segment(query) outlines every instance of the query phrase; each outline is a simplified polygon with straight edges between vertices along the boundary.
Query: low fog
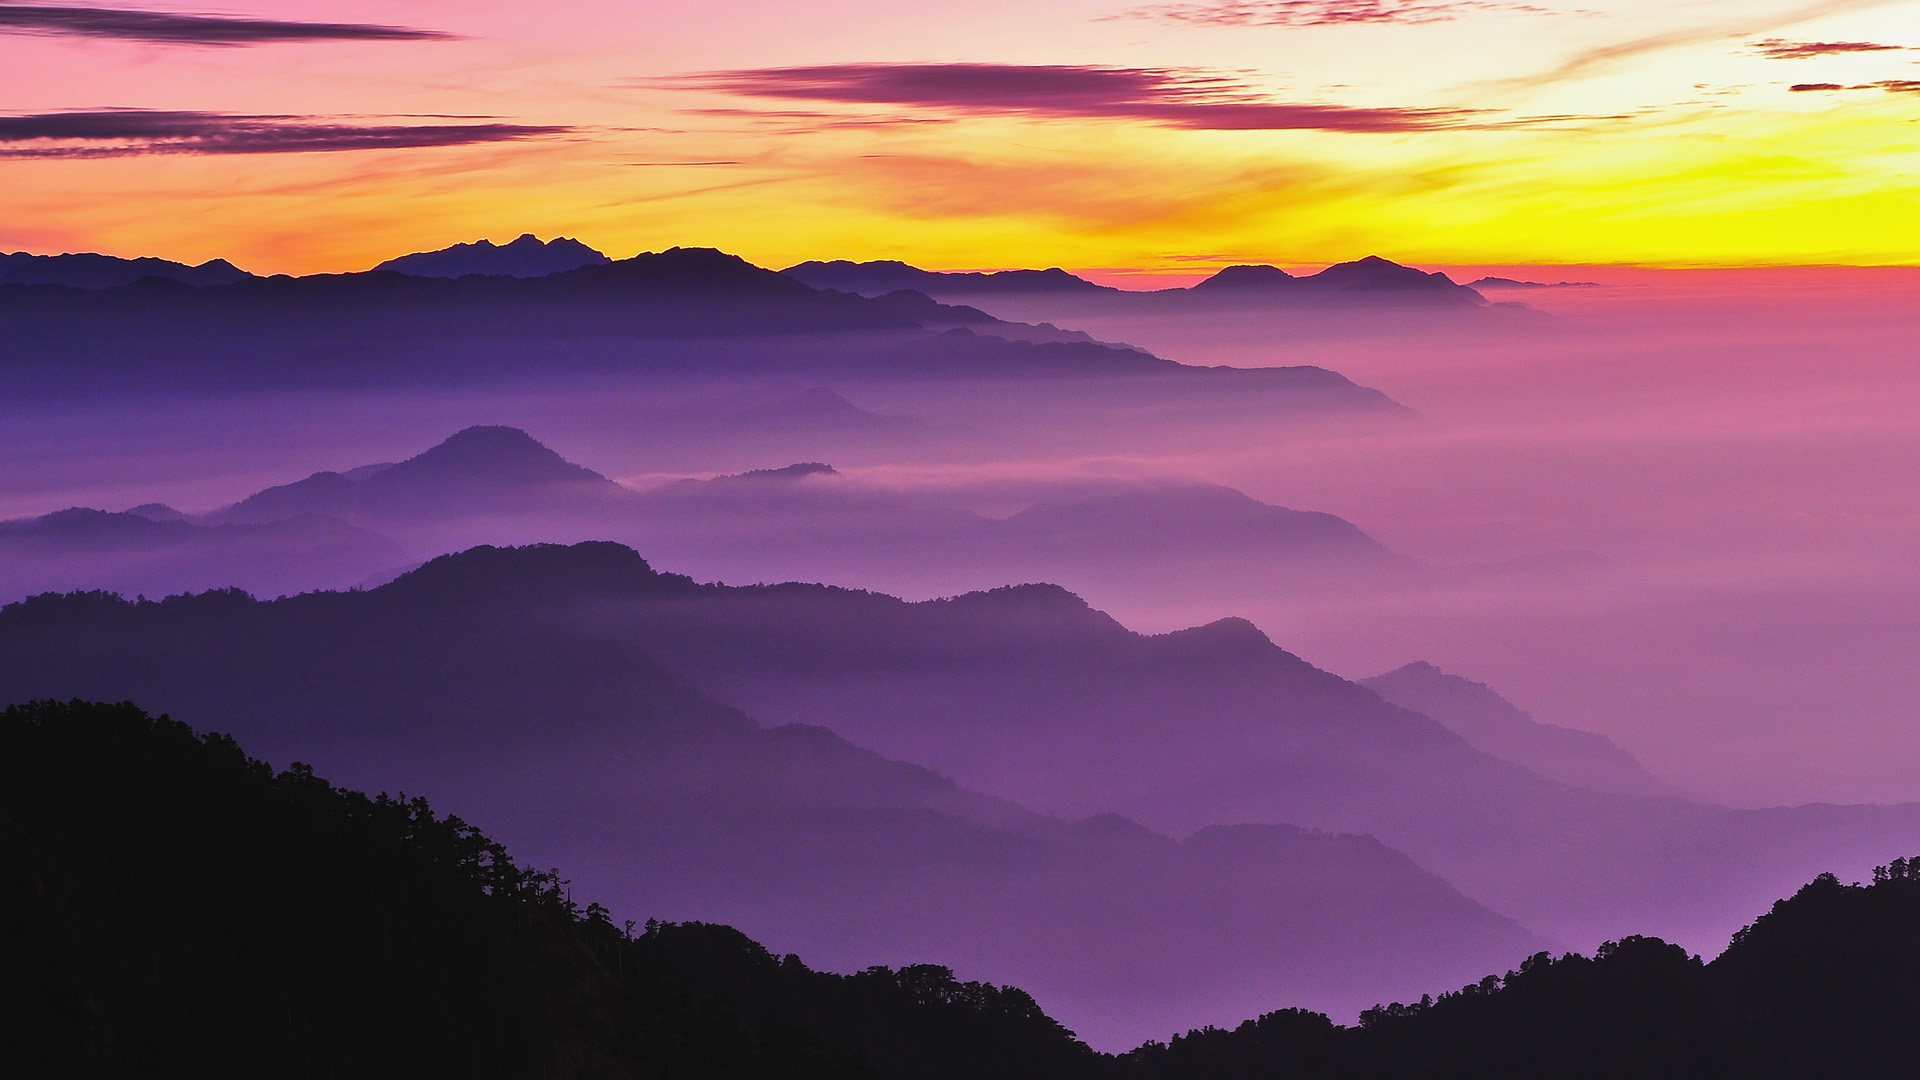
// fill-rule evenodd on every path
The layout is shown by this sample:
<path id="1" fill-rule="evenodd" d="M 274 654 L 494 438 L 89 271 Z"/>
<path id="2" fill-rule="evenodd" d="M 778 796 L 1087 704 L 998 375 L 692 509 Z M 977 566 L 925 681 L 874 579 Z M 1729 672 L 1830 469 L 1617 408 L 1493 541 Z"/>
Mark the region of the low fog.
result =
<path id="1" fill-rule="evenodd" d="M 1493 686 L 1543 720 L 1606 733 L 1675 787 L 1732 805 L 1920 798 L 1920 738 L 1905 721 L 1914 712 L 1916 469 L 1915 277 L 1895 272 L 1802 271 L 1790 276 L 1699 272 L 1621 274 L 1611 287 L 1496 292 L 1554 317 L 1458 321 L 1439 314 L 1075 311 L 1071 298 L 966 298 L 1006 319 L 1054 322 L 1192 365 L 1317 365 L 1383 392 L 1411 413 L 1290 410 L 1226 395 L 1147 394 L 1067 383 L 737 377 L 670 381 L 573 374 L 511 385 L 48 397 L 6 405 L 0 516 L 17 519 L 80 505 L 118 511 L 154 501 L 197 514 L 314 472 L 406 459 L 470 424 L 508 424 L 635 490 L 814 461 L 837 470 L 795 486 L 832 492 L 824 540 L 779 520 L 700 523 L 701 536 L 596 519 L 417 522 L 384 530 L 407 550 L 388 572 L 465 543 L 612 538 L 635 542 L 661 567 L 721 581 L 821 580 L 924 598 L 1003 583 L 999 573 L 1041 570 L 1137 630 L 1164 631 L 1232 614 L 1248 617 L 1289 650 L 1347 677 L 1370 676 L 1419 658 Z M 833 542 L 863 498 L 1000 519 L 1034 506 L 1189 482 L 1226 486 L 1271 505 L 1335 514 L 1431 574 L 1350 580 L 1168 543 L 1140 567 L 1102 561 L 919 558 L 913 552 Z M 61 586 L 54 578 L 7 581 L 10 590 Z M 297 589 L 359 582 L 295 576 Z"/>

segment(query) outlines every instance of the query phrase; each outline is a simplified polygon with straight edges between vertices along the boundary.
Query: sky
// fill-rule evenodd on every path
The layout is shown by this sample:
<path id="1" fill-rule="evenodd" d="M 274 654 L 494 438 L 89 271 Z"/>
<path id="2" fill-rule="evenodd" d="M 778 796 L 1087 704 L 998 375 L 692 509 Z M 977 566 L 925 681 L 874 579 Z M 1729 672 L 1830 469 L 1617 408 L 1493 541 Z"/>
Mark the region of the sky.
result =
<path id="1" fill-rule="evenodd" d="M 395 254 L 484 237 L 574 235 L 618 257 L 675 245 L 717 246 L 774 267 L 810 258 L 898 258 L 942 269 L 1056 265 L 1108 274 L 1179 273 L 1246 260 L 1305 267 L 1374 253 L 1426 265 L 1624 263 L 1658 266 L 1912 263 L 1920 253 L 1920 3 L 1915 0 L 1175 0 L 978 0 L 972 3 L 728 0 L 699 3 L 291 0 L 121 7 L 0 1 L 0 249 L 231 259 L 256 273 L 360 270 Z"/>

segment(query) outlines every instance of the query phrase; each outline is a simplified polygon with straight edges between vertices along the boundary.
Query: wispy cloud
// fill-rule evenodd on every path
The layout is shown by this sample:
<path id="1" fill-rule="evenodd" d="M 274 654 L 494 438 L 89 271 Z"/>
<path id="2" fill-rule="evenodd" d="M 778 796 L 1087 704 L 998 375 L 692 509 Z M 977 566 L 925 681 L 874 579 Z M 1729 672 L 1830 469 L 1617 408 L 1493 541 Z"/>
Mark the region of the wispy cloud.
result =
<path id="1" fill-rule="evenodd" d="M 204 14 L 190 14 L 114 8 L 13 4 L 0 1 L 0 33 L 84 36 L 192 46 L 244 46 L 285 42 L 422 40 L 445 39 L 453 36 L 437 31 L 380 25 L 296 22 Z"/>
<path id="2" fill-rule="evenodd" d="M 1318 26 L 1356 24 L 1420 24 L 1451 21 L 1469 14 L 1487 12 L 1549 13 L 1548 9 L 1532 5 L 1481 0 L 1254 0 L 1247 2 L 1216 0 L 1209 2 L 1156 4 L 1133 8 L 1112 18 L 1133 18 L 1207 26 Z"/>
<path id="3" fill-rule="evenodd" d="M 1407 132 L 1469 126 L 1480 116 L 1475 110 L 1427 107 L 1364 107 L 1273 100 L 1242 81 L 1214 73 L 1188 69 L 1058 65 L 866 63 L 706 72 L 653 81 L 649 85 L 712 90 L 749 97 L 911 107 L 967 114 L 1013 114 L 1055 118 L 1128 119 L 1193 130 L 1320 130 L 1350 132 Z"/>
<path id="4" fill-rule="evenodd" d="M 1880 90 L 1892 93 L 1920 93 L 1920 80 L 1879 80 L 1871 83 L 1848 85 L 1833 83 L 1812 83 L 1794 84 L 1788 88 L 1793 92 L 1823 92 L 1853 90 Z"/>
<path id="5" fill-rule="evenodd" d="M 1483 85 L 1521 89 L 1544 86 L 1584 76 L 1637 56 L 1667 49 L 1730 39 L 1777 30 L 1820 17 L 1884 6 L 1900 0 L 1821 0 L 1790 10 L 1683 28 L 1599 46 L 1577 53 L 1554 68 L 1532 75 L 1493 81 Z"/>
<path id="6" fill-rule="evenodd" d="M 1904 47 L 1870 42 L 1829 42 L 1793 41 L 1775 38 L 1752 42 L 1750 46 L 1768 59 L 1794 60 L 1844 54 L 1891 51 L 1903 51 Z"/>
<path id="7" fill-rule="evenodd" d="M 93 158 L 167 154 L 213 155 L 291 153 L 441 147 L 542 138 L 569 133 L 570 127 L 503 123 L 421 124 L 376 124 L 345 122 L 338 118 L 128 109 L 108 109 L 0 116 L 0 158 Z"/>

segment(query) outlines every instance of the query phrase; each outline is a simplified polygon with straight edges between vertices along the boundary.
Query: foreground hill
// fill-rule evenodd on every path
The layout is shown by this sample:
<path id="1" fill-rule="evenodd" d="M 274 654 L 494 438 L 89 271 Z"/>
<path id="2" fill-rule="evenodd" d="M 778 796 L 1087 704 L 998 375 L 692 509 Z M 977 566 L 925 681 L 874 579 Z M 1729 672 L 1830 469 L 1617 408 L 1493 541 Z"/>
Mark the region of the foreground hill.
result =
<path id="1" fill-rule="evenodd" d="M 182 723 L 151 719 L 131 705 L 40 704 L 0 713 L 0 977 L 0 1073 L 15 1077 L 763 1077 L 1045 1077 L 1089 1075 L 1100 1059 L 1017 990 L 956 981 L 946 969 L 923 966 L 839 976 L 813 971 L 724 927 L 694 924 L 617 928 L 598 905 L 577 906 L 564 879 L 515 864 L 503 848 L 457 818 L 436 816 L 424 802 L 336 789 L 300 765 L 276 775 L 223 736 L 198 737 Z"/>
<path id="2" fill-rule="evenodd" d="M 0 699 L 130 699 L 235 735 L 272 761 L 302 760 L 355 787 L 406 791 L 458 806 L 529 859 L 571 867 L 579 888 L 629 917 L 723 920 L 835 971 L 939 956 L 966 977 L 1019 983 L 1095 1045 L 1119 1047 L 1194 1025 L 1251 1014 L 1272 1000 L 1307 1001 L 1348 1015 L 1385 996 L 1464 979 L 1504 957 L 1533 951 L 1541 941 L 1374 839 L 1274 824 L 1196 828 L 1171 836 L 1111 815 L 1044 816 L 854 745 L 816 725 L 764 726 L 707 696 L 601 621 L 602 605 L 702 593 L 705 587 L 654 570 L 627 548 L 591 543 L 573 548 L 481 549 L 435 561 L 379 589 L 258 601 L 230 591 L 139 604 L 96 594 L 41 597 L 0 610 Z"/>
<path id="3" fill-rule="evenodd" d="M 614 923 L 597 903 L 580 908 L 563 878 L 517 865 L 502 845 L 423 802 L 336 789 L 301 765 L 276 775 L 223 736 L 204 737 L 131 706 L 77 703 L 16 706 L 0 714 L 0 960 L 0 1070 L 10 1076 L 606 1078 L 1056 1078 L 1060 1080 L 1446 1080 L 1496 1076 L 1718 1080 L 1905 1074 L 1920 997 L 1920 860 L 1896 859 L 1864 887 L 1822 876 L 1752 924 L 1711 964 L 1650 937 L 1610 942 L 1594 956 L 1535 954 L 1509 972 L 1415 1004 L 1370 1008 L 1352 1029 L 1299 1009 L 1272 1011 L 1229 1030 L 1211 1026 L 1113 1058 L 1092 1052 L 1018 989 L 956 980 L 948 969 L 924 964 L 841 976 L 817 972 L 720 925 Z"/>
<path id="4" fill-rule="evenodd" d="M 1631 937 L 1604 945 L 1594 956 L 1538 954 L 1507 973 L 1432 999 L 1368 1010 L 1358 1028 L 1337 1028 L 1322 1017 L 1294 1009 L 1272 1013 L 1231 1030 L 1198 1031 L 1128 1056 L 1142 1076 L 1165 1080 L 1409 1080 L 1413 1078 L 1554 1077 L 1569 1080 L 1708 1080 L 1903 1075 L 1912 1067 L 1911 1034 L 1920 1015 L 1920 857 L 1877 868 L 1871 885 L 1846 885 L 1825 873 L 1741 931 L 1726 951 L 1709 963 L 1657 938 Z"/>

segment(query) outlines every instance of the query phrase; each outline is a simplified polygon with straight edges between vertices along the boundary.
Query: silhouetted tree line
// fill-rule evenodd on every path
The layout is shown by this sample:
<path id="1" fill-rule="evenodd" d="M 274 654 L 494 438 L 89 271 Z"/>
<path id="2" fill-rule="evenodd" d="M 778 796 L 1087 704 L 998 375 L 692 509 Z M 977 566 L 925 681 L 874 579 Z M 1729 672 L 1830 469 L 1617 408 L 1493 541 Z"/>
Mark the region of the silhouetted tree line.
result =
<path id="1" fill-rule="evenodd" d="M 1872 885 L 1846 885 L 1824 874 L 1736 935 L 1727 951 L 1710 963 L 1656 938 L 1636 936 L 1605 944 L 1593 956 L 1536 954 L 1515 970 L 1415 1004 L 1390 1004 L 1365 1011 L 1356 1027 L 1337 1028 L 1324 1017 L 1294 1009 L 1272 1013 L 1229 1030 L 1207 1029 L 1145 1046 L 1125 1057 L 1153 1080 L 1292 1080 L 1538 1077 L 1557 1078 L 1688 1078 L 1692 1080 L 1907 1075 L 1912 1068 L 1911 1034 L 1920 1030 L 1920 859 L 1902 859 L 1876 872 Z"/>
<path id="2" fill-rule="evenodd" d="M 1109 1080 L 1411 1080 L 1415 1078 L 1754 1078 L 1905 1074 L 1920 1021 L 1920 858 L 1895 860 L 1862 886 L 1823 875 L 1743 930 L 1712 964 L 1657 939 L 1629 936 L 1589 956 L 1536 954 L 1515 970 L 1431 999 L 1370 1009 L 1350 1028 L 1298 1008 L 1273 1012 L 1231 1030 L 1206 1028 L 1114 1057 L 1091 1052 L 1019 990 L 956 980 L 945 967 L 875 968 L 848 976 L 816 972 L 725 927 L 699 923 L 616 925 L 599 905 L 577 906 L 558 874 L 521 867 L 476 829 L 413 800 L 341 791 L 297 765 L 276 775 L 229 740 L 124 705 L 40 702 L 0 712 L 0 1075 L 11 1077 L 310 1077 L 1031 1078 Z"/>
<path id="3" fill-rule="evenodd" d="M 0 1074 L 9 1077 L 616 1077 L 727 1078 L 1075 1076 L 1101 1060 L 1018 990 L 956 980 L 945 967 L 874 968 L 848 977 L 813 971 L 725 927 L 699 924 L 615 926 L 599 905 L 578 906 L 557 874 L 518 867 L 505 850 L 456 817 L 438 817 L 425 802 L 339 790 L 297 765 L 277 775 L 222 735 L 198 736 L 182 724 L 124 705 L 40 702 L 0 712 Z"/>

